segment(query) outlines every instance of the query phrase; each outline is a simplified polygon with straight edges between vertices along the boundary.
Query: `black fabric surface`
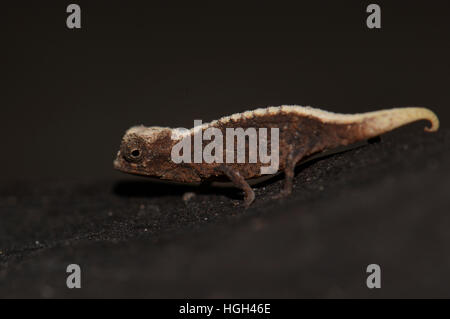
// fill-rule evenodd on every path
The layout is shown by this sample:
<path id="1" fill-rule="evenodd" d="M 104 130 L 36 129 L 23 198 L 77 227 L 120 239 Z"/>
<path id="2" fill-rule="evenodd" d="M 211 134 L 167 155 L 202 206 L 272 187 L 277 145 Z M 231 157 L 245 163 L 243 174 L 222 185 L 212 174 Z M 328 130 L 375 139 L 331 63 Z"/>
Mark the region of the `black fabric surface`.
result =
<path id="1" fill-rule="evenodd" d="M 233 189 L 166 185 L 119 175 L 117 179 L 98 181 L 59 181 L 3 185 L 0 192 L 0 297 L 251 297 L 449 297 L 450 242 L 449 189 L 450 132 L 447 128 L 435 134 L 422 133 L 422 125 L 416 124 L 385 136 L 378 142 L 309 162 L 299 167 L 293 195 L 283 201 L 273 201 L 270 196 L 277 193 L 282 185 L 280 177 L 257 187 L 257 201 L 247 210 L 242 209 L 239 192 Z M 370 291 L 366 286 L 366 266 L 373 262 L 382 266 L 382 289 Z M 78 263 L 82 269 L 82 289 L 69 290 L 65 285 L 67 264 Z M 186 203 L 181 198 L 184 193 L 193 191 L 198 194 Z"/>

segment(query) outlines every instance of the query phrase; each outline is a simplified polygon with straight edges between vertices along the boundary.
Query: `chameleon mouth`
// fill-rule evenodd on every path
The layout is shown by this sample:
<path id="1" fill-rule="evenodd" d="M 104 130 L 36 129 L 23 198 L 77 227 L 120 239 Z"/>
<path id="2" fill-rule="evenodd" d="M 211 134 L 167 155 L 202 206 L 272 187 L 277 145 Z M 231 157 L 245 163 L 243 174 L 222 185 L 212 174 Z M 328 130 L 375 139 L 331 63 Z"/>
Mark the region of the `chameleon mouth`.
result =
<path id="1" fill-rule="evenodd" d="M 117 159 L 115 159 L 113 163 L 113 165 L 114 169 L 115 169 L 122 172 L 132 174 L 140 175 L 143 174 L 139 172 L 131 167 L 128 167 L 121 164 L 121 160 Z"/>
<path id="2" fill-rule="evenodd" d="M 131 165 L 124 160 L 119 152 L 116 159 L 113 162 L 113 168 L 121 172 L 136 175 L 142 176 L 146 176 L 146 174 L 142 172 L 136 167 L 133 167 L 137 164 L 131 164 Z"/>
<path id="3" fill-rule="evenodd" d="M 122 156 L 121 152 L 119 151 L 117 155 L 115 160 L 113 162 L 113 166 L 116 170 L 127 173 L 135 173 L 131 167 L 128 167 L 128 165 L 126 165 L 125 161 Z"/>

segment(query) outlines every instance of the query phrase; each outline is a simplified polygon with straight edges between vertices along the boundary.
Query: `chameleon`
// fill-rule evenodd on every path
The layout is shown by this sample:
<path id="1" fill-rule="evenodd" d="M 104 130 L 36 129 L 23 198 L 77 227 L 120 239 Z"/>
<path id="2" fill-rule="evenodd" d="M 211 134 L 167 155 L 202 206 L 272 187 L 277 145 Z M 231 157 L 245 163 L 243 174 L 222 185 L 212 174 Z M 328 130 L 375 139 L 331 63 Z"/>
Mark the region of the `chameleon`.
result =
<path id="1" fill-rule="evenodd" d="M 279 128 L 279 161 L 278 172 L 284 172 L 284 185 L 276 198 L 282 198 L 292 193 L 295 166 L 301 161 L 321 152 L 373 138 L 397 128 L 419 120 L 426 120 L 430 124 L 424 131 L 435 132 L 439 127 L 439 119 L 430 109 L 419 107 L 402 107 L 355 114 L 341 114 L 310 107 L 285 106 L 261 108 L 231 115 L 193 128 L 184 134 L 193 140 L 195 132 L 199 130 L 203 132 L 209 128 L 216 128 L 225 134 L 226 128 Z M 129 128 L 122 139 L 120 148 L 114 161 L 114 168 L 126 173 L 154 177 L 159 179 L 185 183 L 198 183 L 216 180 L 229 180 L 236 187 L 244 191 L 244 204 L 247 208 L 255 199 L 255 194 L 248 181 L 260 177 L 263 163 L 259 160 L 255 163 L 246 162 L 242 163 L 209 162 L 175 163 L 171 156 L 172 149 L 179 141 L 174 137 L 175 128 L 157 126 L 147 127 L 141 125 Z"/>

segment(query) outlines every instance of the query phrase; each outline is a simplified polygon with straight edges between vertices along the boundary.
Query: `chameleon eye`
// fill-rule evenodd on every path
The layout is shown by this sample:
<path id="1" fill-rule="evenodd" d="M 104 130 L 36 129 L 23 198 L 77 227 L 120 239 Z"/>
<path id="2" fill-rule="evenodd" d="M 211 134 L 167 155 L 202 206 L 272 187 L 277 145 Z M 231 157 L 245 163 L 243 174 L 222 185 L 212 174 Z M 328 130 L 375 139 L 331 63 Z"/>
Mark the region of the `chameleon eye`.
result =
<path id="1" fill-rule="evenodd" d="M 142 159 L 143 155 L 143 153 L 141 149 L 136 147 L 137 146 L 133 146 L 129 148 L 128 148 L 124 154 L 125 159 L 130 162 L 134 162 L 134 163 L 138 162 Z"/>
<path id="2" fill-rule="evenodd" d="M 123 143 L 122 146 L 122 152 L 123 156 L 126 161 L 134 163 L 138 163 L 143 159 L 145 154 L 144 149 L 145 146 L 143 144 L 139 139 L 134 139 Z"/>
<path id="3" fill-rule="evenodd" d="M 134 159 L 139 159 L 141 155 L 141 151 L 138 149 L 134 149 L 130 152 L 130 156 Z"/>

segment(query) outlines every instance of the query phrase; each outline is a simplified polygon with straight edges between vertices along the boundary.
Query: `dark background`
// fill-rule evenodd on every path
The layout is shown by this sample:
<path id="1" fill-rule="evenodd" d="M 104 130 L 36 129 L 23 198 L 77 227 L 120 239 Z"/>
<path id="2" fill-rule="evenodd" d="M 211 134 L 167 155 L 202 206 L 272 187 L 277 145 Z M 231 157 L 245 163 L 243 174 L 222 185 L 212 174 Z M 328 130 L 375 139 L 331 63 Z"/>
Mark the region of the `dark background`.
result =
<path id="1" fill-rule="evenodd" d="M 446 126 L 445 117 L 448 113 L 449 53 L 448 2 L 382 1 L 382 30 L 368 30 L 365 24 L 367 1 L 314 1 L 280 5 L 257 3 L 245 6 L 233 4 L 193 6 L 152 5 L 147 1 L 138 2 L 90 1 L 78 2 L 82 9 L 82 30 L 68 30 L 65 23 L 67 1 L 52 2 L 40 1 L 36 3 L 5 4 L 2 10 L 2 53 L 6 55 L 2 69 L 3 84 L 1 133 L 3 137 L 2 178 L 35 177 L 113 176 L 111 164 L 124 131 L 134 124 L 192 127 L 193 119 L 212 120 L 221 116 L 259 107 L 287 104 L 308 105 L 338 112 L 363 112 L 385 107 L 417 105 L 430 107 L 438 113 Z"/>
<path id="2" fill-rule="evenodd" d="M 0 273 L 0 296 L 66 297 L 74 294 L 58 284 L 65 283 L 64 264 L 85 262 L 90 282 L 75 296 L 218 297 L 356 297 L 449 296 L 449 255 L 448 182 L 449 136 L 450 30 L 448 1 L 374 1 L 382 6 L 382 30 L 367 30 L 365 9 L 370 1 L 329 1 L 238 4 L 215 2 L 199 5 L 126 1 L 74 1 L 82 8 L 82 30 L 70 30 L 65 26 L 67 1 L 38 1 L 2 4 L 1 15 L 1 150 Z M 193 189 L 201 194 L 187 207 L 179 197 L 191 187 L 163 186 L 114 172 L 111 164 L 125 129 L 136 124 L 191 127 L 194 119 L 210 120 L 249 109 L 284 104 L 309 105 L 337 112 L 360 112 L 399 106 L 428 106 L 441 118 L 441 131 L 434 135 L 424 134 L 419 123 L 390 134 L 379 143 L 313 162 L 297 175 L 297 190 L 287 202 L 270 202 L 270 195 L 279 191 L 280 179 L 257 189 L 263 199 L 246 212 L 239 205 L 239 192 L 228 190 Z M 378 295 L 365 288 L 365 264 L 384 263 L 392 276 Z M 249 231 L 266 224 L 264 236 Z M 30 287 L 30 278 L 41 278 Z M 262 277 L 268 285 L 262 288 Z"/>

